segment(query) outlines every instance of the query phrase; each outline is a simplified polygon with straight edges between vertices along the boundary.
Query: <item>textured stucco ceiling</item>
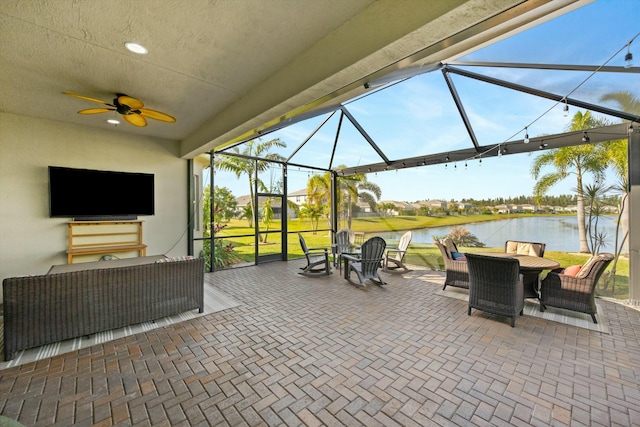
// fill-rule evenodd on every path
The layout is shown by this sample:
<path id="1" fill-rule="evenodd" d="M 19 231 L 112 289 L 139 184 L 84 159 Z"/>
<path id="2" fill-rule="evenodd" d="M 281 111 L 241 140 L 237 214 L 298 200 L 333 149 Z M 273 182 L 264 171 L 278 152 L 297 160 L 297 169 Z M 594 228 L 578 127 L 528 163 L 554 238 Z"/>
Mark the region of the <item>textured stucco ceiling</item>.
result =
<path id="1" fill-rule="evenodd" d="M 64 90 L 111 102 L 116 93 L 124 93 L 144 101 L 146 107 L 175 115 L 178 123 L 170 124 L 149 120 L 149 126 L 140 129 L 124 122 L 113 131 L 160 137 L 180 141 L 182 156 L 190 157 L 279 119 L 362 91 L 363 83 L 417 63 L 438 62 L 549 16 L 575 0 L 377 0 L 107 0 L 3 0 L 0 5 L 0 111 L 81 125 L 106 128 L 109 114 L 79 115 L 76 111 L 100 105 L 61 94 Z M 147 56 L 138 56 L 123 49 L 126 41 L 140 42 L 150 50 Z"/>

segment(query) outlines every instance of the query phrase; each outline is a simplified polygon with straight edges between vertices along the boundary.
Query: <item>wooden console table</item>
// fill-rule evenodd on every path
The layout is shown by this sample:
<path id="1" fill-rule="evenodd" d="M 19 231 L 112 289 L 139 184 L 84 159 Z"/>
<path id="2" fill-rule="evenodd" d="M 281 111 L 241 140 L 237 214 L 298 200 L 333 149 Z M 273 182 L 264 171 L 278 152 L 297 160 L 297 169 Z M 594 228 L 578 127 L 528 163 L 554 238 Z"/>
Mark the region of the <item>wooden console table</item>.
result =
<path id="1" fill-rule="evenodd" d="M 68 247 L 67 251 L 68 260 L 68 264 L 72 264 L 74 256 L 78 256 L 130 252 L 138 252 L 138 256 L 146 256 L 146 245 L 142 243 L 142 220 L 114 220 L 112 221 L 70 221 L 68 224 Z"/>

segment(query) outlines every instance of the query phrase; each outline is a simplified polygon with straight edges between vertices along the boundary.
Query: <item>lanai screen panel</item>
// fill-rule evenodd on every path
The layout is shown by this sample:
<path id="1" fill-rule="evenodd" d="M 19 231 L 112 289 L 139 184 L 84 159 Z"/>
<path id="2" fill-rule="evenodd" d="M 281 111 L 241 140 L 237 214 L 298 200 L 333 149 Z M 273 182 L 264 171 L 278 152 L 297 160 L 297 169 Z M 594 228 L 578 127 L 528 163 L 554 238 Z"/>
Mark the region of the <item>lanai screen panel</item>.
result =
<path id="1" fill-rule="evenodd" d="M 363 127 L 383 152 L 392 160 L 471 147 L 471 141 L 441 72 L 437 70 L 392 85 L 377 92 L 347 104 L 346 107 Z"/>

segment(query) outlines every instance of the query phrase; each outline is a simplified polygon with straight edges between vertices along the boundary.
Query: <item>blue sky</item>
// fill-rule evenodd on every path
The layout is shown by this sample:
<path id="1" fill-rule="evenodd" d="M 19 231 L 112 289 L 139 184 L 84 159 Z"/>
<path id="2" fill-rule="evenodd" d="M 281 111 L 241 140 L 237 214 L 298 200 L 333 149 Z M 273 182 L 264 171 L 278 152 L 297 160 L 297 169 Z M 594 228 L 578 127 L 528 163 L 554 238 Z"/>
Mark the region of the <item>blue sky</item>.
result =
<path id="1" fill-rule="evenodd" d="M 471 147 L 471 143 L 439 70 L 399 83 L 361 99 L 346 104 L 347 108 L 387 156 L 392 159 L 437 153 Z M 640 32 L 640 3 L 636 0 L 600 0 L 551 21 L 523 32 L 459 59 L 482 61 L 598 65 L 622 66 L 627 49 L 617 52 Z M 532 194 L 534 183 L 529 167 L 537 153 L 471 160 L 455 164 L 421 167 L 408 170 L 383 172 L 368 175 L 368 179 L 382 187 L 382 200 L 413 201 L 427 199 L 498 198 Z M 561 132 L 567 128 L 577 108 L 571 106 L 568 117 L 563 114 L 563 105 L 547 100 L 454 75 L 453 80 L 480 144 L 493 145 L 523 138 L 525 126 L 530 137 Z M 640 79 L 635 75 L 610 73 L 569 72 L 503 69 L 485 70 L 471 67 L 467 70 L 477 73 L 488 72 L 494 77 L 596 104 L 602 94 L 629 90 L 640 98 Z M 380 162 L 380 158 L 353 127 L 343 124 L 332 164 L 352 166 Z M 297 163 L 328 167 L 339 117 L 337 113 L 291 160 Z M 327 116 L 322 116 L 289 127 L 268 135 L 264 139 L 279 138 L 287 144 L 287 148 L 276 152 L 288 157 Z M 238 181 L 235 176 L 221 173 L 216 176 L 216 185 L 228 187 L 237 196 L 249 193 L 245 177 Z M 289 191 L 305 188 L 308 177 L 314 172 L 293 167 L 289 169 Z M 550 194 L 569 194 L 575 189 L 575 180 L 568 179 L 551 189 Z M 631 46 L 635 65 L 640 64 L 640 37 Z M 608 179 L 608 184 L 615 184 L 612 174 Z"/>

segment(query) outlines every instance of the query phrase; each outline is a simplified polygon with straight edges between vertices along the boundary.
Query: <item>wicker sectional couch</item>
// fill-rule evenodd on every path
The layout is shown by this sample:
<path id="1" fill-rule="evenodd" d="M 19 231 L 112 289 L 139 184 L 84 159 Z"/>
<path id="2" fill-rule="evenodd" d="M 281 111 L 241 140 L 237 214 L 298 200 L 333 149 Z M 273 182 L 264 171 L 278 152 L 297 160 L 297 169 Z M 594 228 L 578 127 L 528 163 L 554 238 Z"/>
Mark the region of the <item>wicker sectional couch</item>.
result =
<path id="1" fill-rule="evenodd" d="M 7 278 L 3 280 L 4 316 L 4 342 L 5 360 L 11 360 L 17 351 L 164 317 L 195 309 L 204 311 L 204 259 L 190 259 L 170 260 L 161 256 L 137 258 L 133 261 L 121 260 L 59 266 L 54 266 L 47 275 Z"/>

